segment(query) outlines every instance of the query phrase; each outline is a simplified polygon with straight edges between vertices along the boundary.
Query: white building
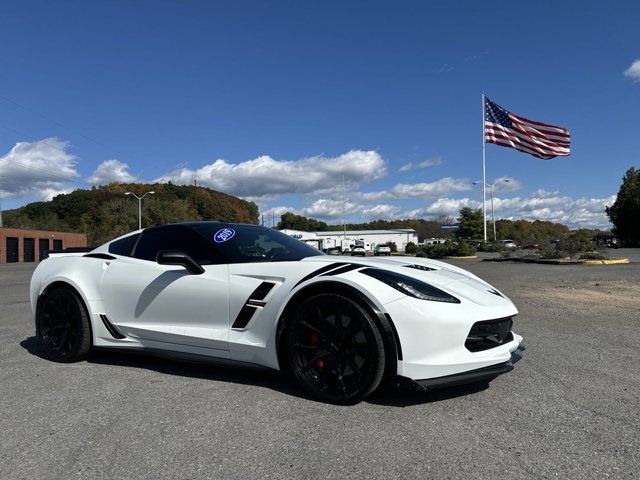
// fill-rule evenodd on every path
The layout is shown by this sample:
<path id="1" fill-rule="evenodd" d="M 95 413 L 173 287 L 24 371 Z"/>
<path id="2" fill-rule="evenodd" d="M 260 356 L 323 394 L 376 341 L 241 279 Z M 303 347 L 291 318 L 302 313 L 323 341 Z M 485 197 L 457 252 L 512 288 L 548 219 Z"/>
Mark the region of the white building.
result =
<path id="1" fill-rule="evenodd" d="M 418 243 L 418 236 L 416 231 L 412 229 L 372 230 L 361 230 L 333 231 L 327 231 L 307 232 L 285 229 L 282 232 L 325 251 L 330 249 L 337 248 L 344 250 L 343 245 L 355 245 L 356 243 L 368 246 L 372 249 L 379 244 L 384 244 L 395 243 L 399 252 L 404 252 L 407 243 L 412 242 L 417 245 Z"/>

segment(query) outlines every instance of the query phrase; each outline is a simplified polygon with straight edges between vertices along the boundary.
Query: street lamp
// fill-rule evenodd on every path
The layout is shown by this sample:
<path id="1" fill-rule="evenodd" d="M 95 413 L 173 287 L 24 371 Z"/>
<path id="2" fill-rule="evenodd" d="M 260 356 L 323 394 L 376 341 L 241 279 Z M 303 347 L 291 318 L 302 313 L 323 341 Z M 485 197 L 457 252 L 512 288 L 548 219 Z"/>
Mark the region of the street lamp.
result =
<path id="1" fill-rule="evenodd" d="M 136 193 L 130 192 L 126 192 L 125 195 L 133 195 L 137 200 L 138 198 L 138 208 L 139 226 L 139 230 L 142 229 L 141 222 L 141 204 L 142 200 L 146 195 L 150 194 L 152 195 L 156 193 L 153 191 L 149 191 L 140 197 L 135 194 Z"/>
<path id="2" fill-rule="evenodd" d="M 485 183 L 481 181 L 477 181 L 473 182 L 472 181 L 473 185 L 482 184 L 489 188 L 490 192 L 491 206 L 491 213 L 492 217 L 493 229 L 494 243 L 497 239 L 496 232 L 496 227 L 494 211 L 493 189 L 497 183 L 502 182 L 507 183 L 511 180 L 507 178 L 502 178 L 491 184 Z"/>

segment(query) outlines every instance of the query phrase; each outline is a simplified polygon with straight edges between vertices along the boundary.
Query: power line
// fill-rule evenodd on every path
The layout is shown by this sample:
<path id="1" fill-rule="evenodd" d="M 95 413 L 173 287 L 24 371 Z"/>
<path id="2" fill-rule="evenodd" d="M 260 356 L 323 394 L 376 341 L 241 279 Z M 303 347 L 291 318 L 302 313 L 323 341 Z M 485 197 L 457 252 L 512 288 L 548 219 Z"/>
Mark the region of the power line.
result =
<path id="1" fill-rule="evenodd" d="M 25 133 L 27 132 L 20 131 L 2 124 L 0 124 L 0 127 L 17 134 L 29 137 L 36 137 L 36 135 Z M 37 140 L 38 143 L 41 143 L 49 146 L 65 153 L 68 153 L 65 149 L 53 144 L 49 143 L 44 140 Z"/>
<path id="2" fill-rule="evenodd" d="M 74 128 L 66 125 L 60 122 L 42 114 L 11 99 L 5 96 L 0 94 L 0 99 L 12 104 L 32 114 L 52 123 L 57 125 L 78 135 L 104 148 L 111 150 L 116 153 L 126 156 L 124 153 L 106 144 L 87 135 L 86 135 Z"/>
<path id="3" fill-rule="evenodd" d="M 0 162 L 3 162 L 21 167 L 22 168 L 46 174 L 51 176 L 56 177 L 64 181 L 71 181 L 75 179 L 75 176 L 63 175 L 47 170 L 36 167 L 25 165 L 21 163 L 6 159 L 0 157 Z"/>

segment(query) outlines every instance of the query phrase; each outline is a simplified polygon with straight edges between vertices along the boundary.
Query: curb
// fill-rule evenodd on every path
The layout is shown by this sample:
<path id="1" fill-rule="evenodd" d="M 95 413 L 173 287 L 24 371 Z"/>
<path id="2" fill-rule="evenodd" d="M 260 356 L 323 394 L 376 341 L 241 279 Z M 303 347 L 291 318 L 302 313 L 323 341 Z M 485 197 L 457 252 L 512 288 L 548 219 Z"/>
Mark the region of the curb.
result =
<path id="1" fill-rule="evenodd" d="M 629 264 L 630 260 L 627 258 L 621 258 L 617 259 L 594 260 L 583 260 L 582 263 L 586 265 L 610 265 L 625 264 Z"/>
<path id="2" fill-rule="evenodd" d="M 474 255 L 470 256 L 445 256 L 441 258 L 445 259 L 477 259 L 477 255 Z"/>

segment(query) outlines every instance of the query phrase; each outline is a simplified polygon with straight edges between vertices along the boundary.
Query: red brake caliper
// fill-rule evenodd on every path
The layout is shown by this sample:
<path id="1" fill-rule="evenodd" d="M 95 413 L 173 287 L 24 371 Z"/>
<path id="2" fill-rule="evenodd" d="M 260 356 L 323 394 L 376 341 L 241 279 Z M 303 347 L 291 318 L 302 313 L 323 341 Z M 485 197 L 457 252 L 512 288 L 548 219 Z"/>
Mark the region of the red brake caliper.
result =
<path id="1" fill-rule="evenodd" d="M 317 333 L 312 331 L 310 341 L 311 341 L 311 345 L 315 345 L 314 346 L 318 344 L 318 337 Z M 322 359 L 318 359 L 316 362 L 318 369 L 322 370 L 324 367 L 324 362 Z"/>

